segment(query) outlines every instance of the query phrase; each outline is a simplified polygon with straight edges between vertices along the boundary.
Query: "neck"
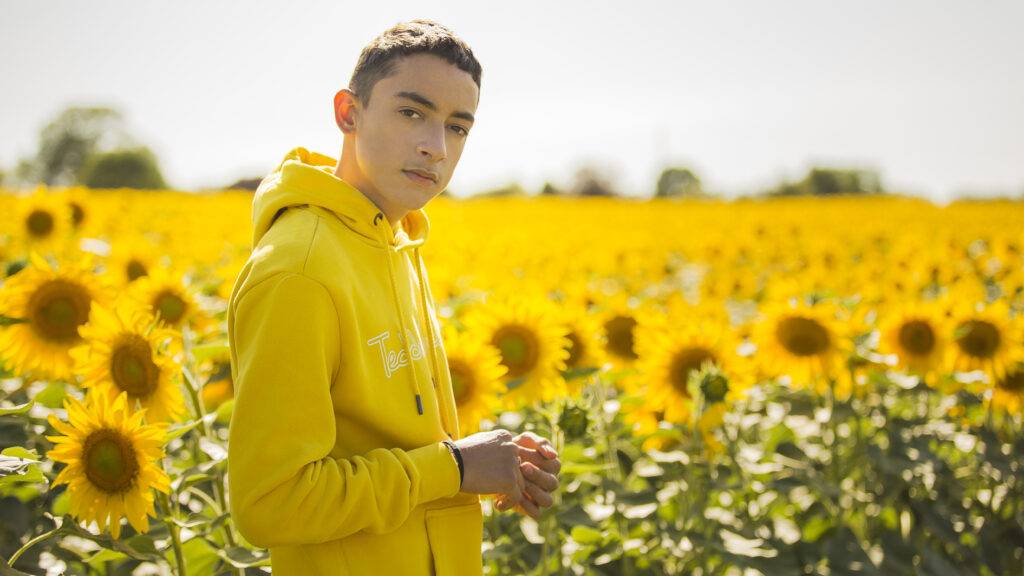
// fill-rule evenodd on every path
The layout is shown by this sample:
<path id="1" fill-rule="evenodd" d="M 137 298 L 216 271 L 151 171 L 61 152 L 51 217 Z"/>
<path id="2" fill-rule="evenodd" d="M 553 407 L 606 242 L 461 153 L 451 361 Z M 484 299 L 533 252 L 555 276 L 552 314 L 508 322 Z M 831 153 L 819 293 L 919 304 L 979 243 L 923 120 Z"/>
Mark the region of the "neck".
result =
<path id="1" fill-rule="evenodd" d="M 388 201 L 388 196 L 377 188 L 367 179 L 359 168 L 356 160 L 354 151 L 355 145 L 354 141 L 350 141 L 350 136 L 346 135 L 340 159 L 334 173 L 338 177 L 353 186 L 378 207 L 393 228 L 409 211 Z"/>

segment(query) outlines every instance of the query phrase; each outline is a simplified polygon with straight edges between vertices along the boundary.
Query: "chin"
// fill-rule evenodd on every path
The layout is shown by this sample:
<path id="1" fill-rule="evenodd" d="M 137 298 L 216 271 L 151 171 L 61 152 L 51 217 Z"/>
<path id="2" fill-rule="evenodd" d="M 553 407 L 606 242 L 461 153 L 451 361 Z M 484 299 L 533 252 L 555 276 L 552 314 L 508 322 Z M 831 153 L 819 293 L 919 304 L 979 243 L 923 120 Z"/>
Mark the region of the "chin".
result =
<path id="1" fill-rule="evenodd" d="M 440 193 L 439 191 L 428 194 L 424 194 L 422 190 L 415 198 L 415 204 L 417 204 L 413 209 L 419 209 L 423 208 L 426 204 Z"/>

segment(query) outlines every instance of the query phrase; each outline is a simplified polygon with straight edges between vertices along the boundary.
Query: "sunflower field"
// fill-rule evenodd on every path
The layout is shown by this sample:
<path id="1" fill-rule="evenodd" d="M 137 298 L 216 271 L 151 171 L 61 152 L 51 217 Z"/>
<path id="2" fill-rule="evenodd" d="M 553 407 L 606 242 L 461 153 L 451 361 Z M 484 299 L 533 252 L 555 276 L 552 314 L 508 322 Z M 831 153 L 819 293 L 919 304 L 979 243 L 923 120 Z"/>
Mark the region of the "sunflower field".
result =
<path id="1" fill-rule="evenodd" d="M 917 198 L 852 197 L 693 201 L 512 197 L 459 200 L 439 197 L 427 207 L 432 232 L 423 252 L 439 307 L 463 433 L 498 427 L 552 437 L 563 465 L 556 503 L 535 520 L 519 512 L 498 512 L 485 497 L 484 561 L 486 574 L 880 574 L 995 575 L 1024 573 L 1024 208 L 1013 200 L 958 202 L 942 207 Z M 195 193 L 40 188 L 30 193 L 0 193 L 0 574 L 255 574 L 269 571 L 268 553 L 245 542 L 228 513 L 225 471 L 233 391 L 225 325 L 226 299 L 250 249 L 251 192 Z"/>

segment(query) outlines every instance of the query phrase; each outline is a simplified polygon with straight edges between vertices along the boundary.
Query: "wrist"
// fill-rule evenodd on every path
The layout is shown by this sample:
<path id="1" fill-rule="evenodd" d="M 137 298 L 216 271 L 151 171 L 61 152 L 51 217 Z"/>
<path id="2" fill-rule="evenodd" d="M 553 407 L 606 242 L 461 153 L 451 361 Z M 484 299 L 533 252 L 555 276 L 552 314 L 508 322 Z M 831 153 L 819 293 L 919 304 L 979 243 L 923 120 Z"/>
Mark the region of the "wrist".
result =
<path id="1" fill-rule="evenodd" d="M 460 449 L 450 440 L 444 440 L 443 442 L 448 448 L 454 458 L 455 459 L 459 469 L 460 485 L 460 491 L 463 483 L 465 473 L 464 470 L 464 463 Z"/>

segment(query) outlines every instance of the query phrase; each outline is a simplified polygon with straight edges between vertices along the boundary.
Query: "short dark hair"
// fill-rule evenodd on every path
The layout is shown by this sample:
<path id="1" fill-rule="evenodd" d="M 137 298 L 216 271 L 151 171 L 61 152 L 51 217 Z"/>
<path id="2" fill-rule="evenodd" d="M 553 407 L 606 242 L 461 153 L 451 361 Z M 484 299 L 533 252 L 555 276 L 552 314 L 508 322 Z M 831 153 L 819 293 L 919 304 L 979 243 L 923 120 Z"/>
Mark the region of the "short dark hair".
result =
<path id="1" fill-rule="evenodd" d="M 440 57 L 471 75 L 475 83 L 480 87 L 482 68 L 469 46 L 449 29 L 433 20 L 417 19 L 399 23 L 379 35 L 366 46 L 362 50 L 349 83 L 349 88 L 364 105 L 368 106 L 372 89 L 378 81 L 392 75 L 399 58 L 422 53 L 432 54 Z"/>

